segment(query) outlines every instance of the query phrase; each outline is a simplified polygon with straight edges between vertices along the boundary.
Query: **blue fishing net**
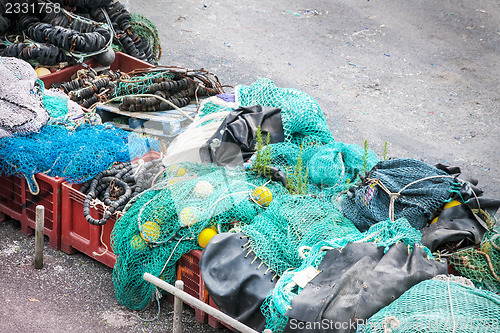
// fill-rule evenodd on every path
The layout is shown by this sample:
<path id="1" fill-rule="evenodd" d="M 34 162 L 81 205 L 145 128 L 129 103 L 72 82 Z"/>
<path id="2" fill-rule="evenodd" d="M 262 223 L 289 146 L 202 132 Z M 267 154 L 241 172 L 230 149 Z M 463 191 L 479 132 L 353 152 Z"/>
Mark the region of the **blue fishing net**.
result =
<path id="1" fill-rule="evenodd" d="M 102 125 L 92 126 L 84 124 L 72 131 L 56 126 L 44 126 L 39 133 L 33 133 L 24 136 L 20 135 L 0 139 L 0 172 L 8 175 L 21 174 L 27 179 L 31 186 L 36 186 L 31 181 L 36 173 L 43 172 L 51 176 L 61 177 L 71 183 L 82 183 L 94 177 L 100 172 L 107 169 L 115 162 L 125 162 L 142 155 L 151 150 L 160 151 L 161 143 L 154 139 L 142 137 L 135 133 L 125 131 L 110 125 Z"/>

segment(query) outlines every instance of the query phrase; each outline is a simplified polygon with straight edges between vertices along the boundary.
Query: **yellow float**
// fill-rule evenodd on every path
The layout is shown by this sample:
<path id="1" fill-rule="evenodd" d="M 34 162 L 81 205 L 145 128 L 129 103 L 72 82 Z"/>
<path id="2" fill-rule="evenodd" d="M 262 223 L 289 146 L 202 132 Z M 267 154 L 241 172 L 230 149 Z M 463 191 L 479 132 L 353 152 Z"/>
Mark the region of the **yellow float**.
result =
<path id="1" fill-rule="evenodd" d="M 269 205 L 272 201 L 272 192 L 267 187 L 263 186 L 259 186 L 252 191 L 251 195 L 250 195 L 252 200 L 258 204 L 263 207 L 268 207 Z"/>
<path id="2" fill-rule="evenodd" d="M 200 247 L 205 248 L 209 242 L 217 233 L 214 229 L 210 228 L 205 228 L 207 229 L 203 229 L 198 236 L 198 243 Z"/>
<path id="3" fill-rule="evenodd" d="M 141 232 L 140 232 L 143 239 L 150 242 L 157 242 L 160 237 L 160 227 L 158 223 L 151 221 L 147 221 L 142 225 Z"/>

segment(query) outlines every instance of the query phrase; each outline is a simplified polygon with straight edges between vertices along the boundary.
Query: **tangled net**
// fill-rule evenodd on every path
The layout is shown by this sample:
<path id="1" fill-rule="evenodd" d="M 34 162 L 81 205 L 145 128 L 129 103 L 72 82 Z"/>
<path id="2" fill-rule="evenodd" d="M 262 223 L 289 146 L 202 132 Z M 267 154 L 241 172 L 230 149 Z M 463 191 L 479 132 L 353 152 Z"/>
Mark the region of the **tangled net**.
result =
<path id="1" fill-rule="evenodd" d="M 161 144 L 157 140 L 141 137 L 135 133 L 127 132 L 110 125 L 98 125 L 94 126 L 83 124 L 72 131 L 65 128 L 54 126 L 44 126 L 40 132 L 23 136 L 19 135 L 8 138 L 0 139 L 0 171 L 7 175 L 22 174 L 27 180 L 33 193 L 37 192 L 34 180 L 34 173 L 43 172 L 51 176 L 61 177 L 71 183 L 82 183 L 94 177 L 100 172 L 108 168 L 115 162 L 127 162 L 136 157 L 140 157 L 150 150 L 161 151 Z"/>
<path id="2" fill-rule="evenodd" d="M 175 264 L 182 255 L 198 247 L 197 236 L 203 229 L 213 225 L 218 227 L 219 231 L 227 231 L 236 225 L 242 223 L 250 223 L 255 215 L 262 209 L 249 200 L 249 194 L 254 187 L 262 185 L 265 180 L 257 178 L 247 178 L 243 170 L 230 170 L 216 166 L 185 163 L 169 166 L 155 186 L 139 195 L 133 200 L 123 216 L 116 222 L 112 235 L 113 252 L 119 256 L 113 271 L 113 278 L 116 296 L 121 303 L 132 309 L 141 309 L 146 306 L 153 294 L 154 287 L 142 279 L 143 272 L 149 272 L 172 284 L 175 280 Z"/>
<path id="3" fill-rule="evenodd" d="M 484 235 L 480 246 L 456 252 L 450 257 L 450 263 L 461 275 L 470 279 L 477 287 L 499 293 L 500 291 L 500 234 L 493 229 Z"/>
<path id="4" fill-rule="evenodd" d="M 335 140 L 329 129 L 323 114 L 319 106 L 314 99 L 299 90 L 288 88 L 278 88 L 270 79 L 259 79 L 250 86 L 245 86 L 241 85 L 236 87 L 235 92 L 237 105 L 244 106 L 260 105 L 279 108 L 281 109 L 283 126 L 285 137 L 285 142 L 291 142 L 299 145 L 302 143 L 329 143 Z"/>
<path id="5" fill-rule="evenodd" d="M 374 315 L 363 325 L 358 327 L 357 333 L 438 332 L 442 333 L 451 332 L 459 333 L 480 332 L 497 332 L 499 327 L 498 320 L 500 316 L 500 296 L 488 291 L 477 289 L 451 277 L 442 278 L 438 277 L 424 281 L 411 288 L 391 304 L 384 308 Z"/>

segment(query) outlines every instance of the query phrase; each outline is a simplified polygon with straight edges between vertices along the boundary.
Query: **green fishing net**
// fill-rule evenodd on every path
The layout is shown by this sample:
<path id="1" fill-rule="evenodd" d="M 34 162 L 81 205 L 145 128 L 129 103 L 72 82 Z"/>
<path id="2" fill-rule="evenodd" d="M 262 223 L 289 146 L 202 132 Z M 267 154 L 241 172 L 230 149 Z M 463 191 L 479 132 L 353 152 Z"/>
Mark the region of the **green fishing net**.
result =
<path id="1" fill-rule="evenodd" d="M 451 265 L 462 275 L 472 280 L 477 287 L 495 292 L 500 294 L 500 234 L 492 230 L 484 235 L 480 246 L 459 251 L 452 254 L 449 260 Z"/>
<path id="2" fill-rule="evenodd" d="M 142 38 L 146 38 L 153 51 L 154 59 L 157 63 L 161 56 L 162 51 L 161 49 L 160 38 L 156 26 L 148 19 L 142 15 L 135 13 L 130 13 L 131 18 L 130 22 L 131 30 Z"/>
<path id="3" fill-rule="evenodd" d="M 344 248 L 348 243 L 358 242 L 372 242 L 383 248 L 386 253 L 391 246 L 397 243 L 402 242 L 408 246 L 410 252 L 416 244 L 420 244 L 421 240 L 421 233 L 417 230 L 413 228 L 404 217 L 393 222 L 389 219 L 380 222 L 370 227 L 370 229 L 362 233 L 351 223 L 340 214 L 336 217 L 339 224 L 344 226 L 343 232 L 331 233 L 329 238 L 324 232 L 312 231 L 307 243 L 312 245 L 295 248 L 296 252 L 300 253 L 301 257 L 297 265 L 284 272 L 275 287 L 268 296 L 261 307 L 262 312 L 266 318 L 266 328 L 270 329 L 274 332 L 281 332 L 286 326 L 288 319 L 285 315 L 286 311 L 291 308 L 291 301 L 303 289 L 294 282 L 293 277 L 301 272 L 310 268 L 311 266 L 317 269 L 327 250 L 335 248 Z M 430 259 L 432 255 L 428 249 L 424 248 Z M 327 218 L 330 220 L 331 216 Z"/>
<path id="4" fill-rule="evenodd" d="M 299 252 L 300 247 L 313 245 L 319 242 L 334 238 L 344 237 L 352 233 L 360 233 L 351 222 L 343 217 L 340 211 L 332 202 L 307 196 L 300 196 L 292 195 L 283 191 L 280 195 L 273 193 L 274 200 L 265 211 L 254 219 L 253 223 L 243 226 L 242 230 L 249 238 L 249 248 L 270 268 L 280 277 L 287 269 L 299 267 L 303 260 Z"/>
<path id="5" fill-rule="evenodd" d="M 236 101 L 239 106 L 249 106 L 258 105 L 281 108 L 282 121 L 286 142 L 291 142 L 296 144 L 313 142 L 322 143 L 328 143 L 334 141 L 333 136 L 329 130 L 324 116 L 318 104 L 313 98 L 301 91 L 289 88 L 278 88 L 270 79 L 259 79 L 250 86 L 238 85 L 235 90 Z"/>
<path id="6" fill-rule="evenodd" d="M 390 332 L 394 333 L 411 332 L 461 333 L 478 332 L 498 332 L 500 328 L 500 296 L 491 292 L 475 288 L 461 278 L 453 277 L 439 276 L 433 279 L 424 281 L 416 285 L 407 291 L 392 303 L 368 319 L 364 326 L 358 328 L 357 333 L 383 333 Z"/>
<path id="7" fill-rule="evenodd" d="M 369 170 L 380 161 L 380 158 L 372 151 L 353 144 L 346 144 L 339 142 L 333 142 L 325 145 L 317 144 L 312 144 L 299 146 L 292 143 L 282 142 L 284 143 L 271 144 L 265 148 L 270 150 L 270 165 L 277 167 L 286 172 L 288 176 L 293 177 L 294 168 L 301 158 L 301 163 L 310 183 L 321 189 L 330 188 L 328 192 L 341 192 L 348 189 L 350 185 L 354 184 L 359 180 L 358 176 Z"/>
<path id="8" fill-rule="evenodd" d="M 121 303 L 131 309 L 143 309 L 154 294 L 154 288 L 142 279 L 143 273 L 148 272 L 170 283 L 175 282 L 175 264 L 183 254 L 198 248 L 197 236 L 205 228 L 216 226 L 219 232 L 225 232 L 241 224 L 251 223 L 255 216 L 264 209 L 250 199 L 250 193 L 257 187 L 264 184 L 266 180 L 259 177 L 254 177 L 241 169 L 230 170 L 210 164 L 195 164 L 186 163 L 169 166 L 153 187 L 137 197 L 131 202 L 123 217 L 118 220 L 113 230 L 112 237 L 113 251 L 118 257 L 113 273 L 113 278 L 116 296 Z M 278 184 L 269 185 L 270 189 L 279 188 Z"/>
<path id="9" fill-rule="evenodd" d="M 154 83 L 160 82 L 165 79 L 173 79 L 175 75 L 171 72 L 167 71 L 153 71 L 151 72 L 134 75 L 129 78 L 123 78 L 118 82 L 118 86 L 113 96 L 116 97 L 137 94 L 145 94 L 149 93 L 150 86 Z"/>

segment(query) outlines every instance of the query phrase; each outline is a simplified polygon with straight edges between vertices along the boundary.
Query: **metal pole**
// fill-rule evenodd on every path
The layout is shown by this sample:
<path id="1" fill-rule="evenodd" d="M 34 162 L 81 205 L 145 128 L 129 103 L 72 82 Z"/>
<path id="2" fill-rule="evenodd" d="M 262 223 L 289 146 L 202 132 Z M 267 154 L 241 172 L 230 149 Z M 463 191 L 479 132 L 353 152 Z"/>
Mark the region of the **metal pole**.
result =
<path id="1" fill-rule="evenodd" d="M 227 324 L 236 330 L 242 333 L 260 333 L 247 326 L 224 313 L 212 307 L 196 298 L 156 277 L 148 273 L 144 273 L 143 279 L 166 291 L 171 294 L 175 297 L 179 297 L 181 299 L 186 303 L 194 307 L 203 311 L 217 319 Z"/>
<path id="2" fill-rule="evenodd" d="M 174 297 L 174 306 L 173 327 L 173 333 L 181 333 L 182 331 L 182 313 L 183 303 L 182 299 L 178 297 Z M 183 291 L 184 287 L 184 282 L 180 280 L 175 281 L 175 287 L 180 290 Z"/>
<path id="3" fill-rule="evenodd" d="M 34 269 L 43 269 L 43 257 L 44 235 L 44 206 L 40 205 L 36 205 L 36 214 L 35 237 L 35 248 Z"/>

